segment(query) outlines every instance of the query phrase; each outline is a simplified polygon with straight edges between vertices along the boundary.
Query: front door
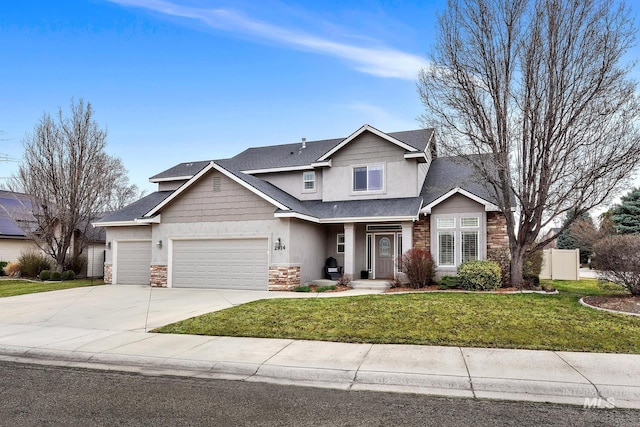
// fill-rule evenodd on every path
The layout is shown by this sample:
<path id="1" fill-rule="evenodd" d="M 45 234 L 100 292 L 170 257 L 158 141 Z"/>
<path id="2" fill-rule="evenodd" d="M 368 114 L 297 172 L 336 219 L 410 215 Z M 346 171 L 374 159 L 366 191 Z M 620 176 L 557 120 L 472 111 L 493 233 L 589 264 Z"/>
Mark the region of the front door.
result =
<path id="1" fill-rule="evenodd" d="M 388 235 L 375 235 L 375 279 L 388 279 L 394 277 L 394 237 L 392 233 Z"/>

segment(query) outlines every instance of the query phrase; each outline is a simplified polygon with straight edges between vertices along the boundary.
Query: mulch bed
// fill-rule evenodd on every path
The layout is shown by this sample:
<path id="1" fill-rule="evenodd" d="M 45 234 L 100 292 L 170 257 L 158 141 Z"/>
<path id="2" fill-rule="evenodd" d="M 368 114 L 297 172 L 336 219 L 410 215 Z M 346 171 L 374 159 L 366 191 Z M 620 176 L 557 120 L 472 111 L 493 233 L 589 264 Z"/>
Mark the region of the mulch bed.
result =
<path id="1" fill-rule="evenodd" d="M 336 285 L 336 289 L 334 290 L 328 290 L 322 291 L 328 293 L 341 292 L 346 291 L 351 289 L 350 287 L 341 285 Z M 321 287 L 320 285 L 312 284 L 313 285 L 309 285 L 310 291 L 310 292 L 314 293 L 317 292 L 317 288 Z"/>
<path id="2" fill-rule="evenodd" d="M 640 296 L 626 295 L 618 295 L 614 296 L 588 296 L 584 298 L 584 302 L 590 305 L 602 308 L 636 314 L 640 314 Z"/>

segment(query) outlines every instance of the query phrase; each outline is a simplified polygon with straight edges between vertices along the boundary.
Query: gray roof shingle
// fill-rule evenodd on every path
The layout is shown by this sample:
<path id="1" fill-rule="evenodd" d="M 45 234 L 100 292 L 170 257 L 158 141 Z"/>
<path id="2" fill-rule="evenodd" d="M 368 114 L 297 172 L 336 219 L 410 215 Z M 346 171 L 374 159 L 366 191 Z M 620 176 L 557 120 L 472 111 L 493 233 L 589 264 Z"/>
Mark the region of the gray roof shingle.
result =
<path id="1" fill-rule="evenodd" d="M 95 222 L 97 224 L 111 222 L 132 221 L 138 218 L 142 218 L 146 213 L 150 211 L 173 193 L 173 191 L 159 191 L 150 194 L 120 210 L 112 213 Z"/>
<path id="2" fill-rule="evenodd" d="M 422 197 L 413 197 L 411 198 L 377 199 L 378 200 L 355 200 L 345 201 L 323 202 L 318 200 L 300 202 L 311 216 L 326 220 L 344 218 L 361 218 L 384 217 L 417 217 L 422 205 Z"/>
<path id="3" fill-rule="evenodd" d="M 442 157 L 433 159 L 428 171 L 421 193 L 424 205 L 428 205 L 454 188 L 458 187 L 494 204 L 496 203 L 495 197 L 490 192 L 487 187 L 482 184 L 482 180 L 478 177 L 473 167 L 466 161 L 464 156 L 454 156 L 450 157 Z"/>

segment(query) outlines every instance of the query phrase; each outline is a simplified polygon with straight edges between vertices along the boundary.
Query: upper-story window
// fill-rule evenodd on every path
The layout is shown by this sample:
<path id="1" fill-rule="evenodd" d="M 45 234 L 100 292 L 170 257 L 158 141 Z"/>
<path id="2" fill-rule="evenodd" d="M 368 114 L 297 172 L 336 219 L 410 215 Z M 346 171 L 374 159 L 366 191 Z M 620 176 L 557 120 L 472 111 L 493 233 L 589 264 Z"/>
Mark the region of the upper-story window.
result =
<path id="1" fill-rule="evenodd" d="M 315 171 L 307 171 L 303 172 L 303 190 L 306 191 L 311 191 L 315 190 L 315 182 L 316 178 L 315 175 Z"/>
<path id="2" fill-rule="evenodd" d="M 368 165 L 370 166 L 353 167 L 353 191 L 382 191 L 384 188 L 384 170 L 383 165 Z"/>

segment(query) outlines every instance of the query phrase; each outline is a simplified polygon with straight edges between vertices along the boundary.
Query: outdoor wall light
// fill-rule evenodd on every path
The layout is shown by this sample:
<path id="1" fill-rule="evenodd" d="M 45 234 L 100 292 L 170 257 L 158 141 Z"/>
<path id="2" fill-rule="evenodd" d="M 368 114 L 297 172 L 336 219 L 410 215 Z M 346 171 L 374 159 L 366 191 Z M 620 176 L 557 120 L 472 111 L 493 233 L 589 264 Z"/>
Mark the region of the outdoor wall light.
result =
<path id="1" fill-rule="evenodd" d="M 282 242 L 281 238 L 277 238 L 274 245 L 274 250 L 284 250 L 285 248 L 285 247 L 282 243 Z"/>
<path id="2" fill-rule="evenodd" d="M 106 245 L 107 249 L 108 249 L 110 250 L 112 246 L 112 244 L 110 240 L 109 243 L 108 241 Z"/>
<path id="3" fill-rule="evenodd" d="M 162 240 L 158 240 L 157 245 L 156 243 L 157 248 L 161 249 L 162 247 Z"/>

